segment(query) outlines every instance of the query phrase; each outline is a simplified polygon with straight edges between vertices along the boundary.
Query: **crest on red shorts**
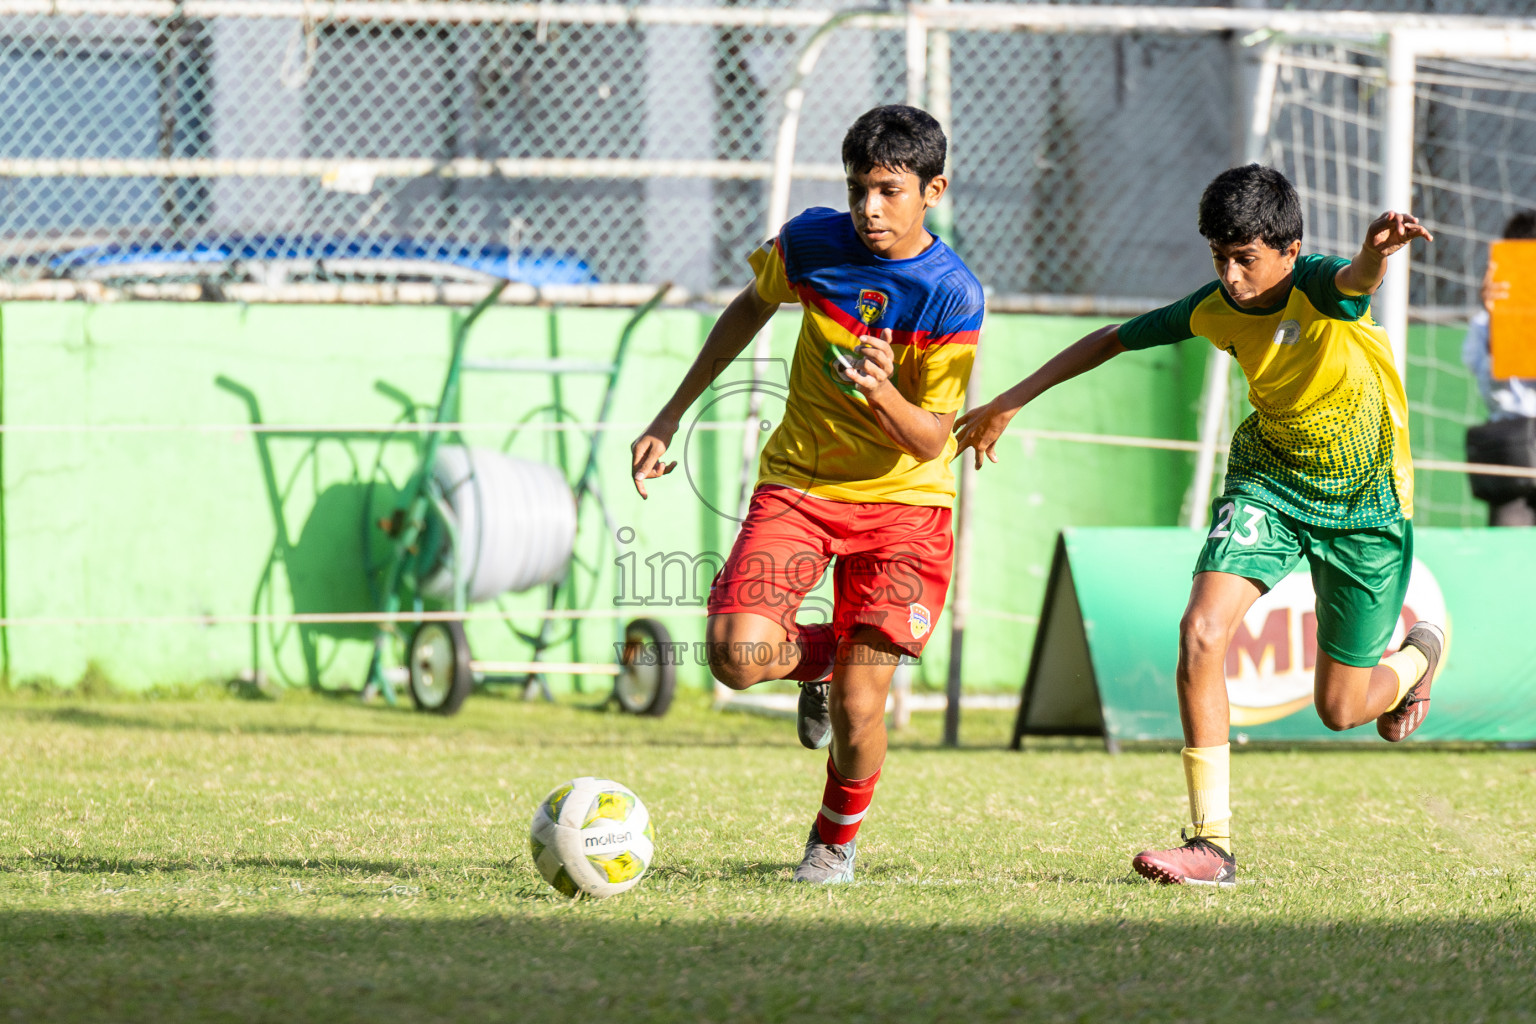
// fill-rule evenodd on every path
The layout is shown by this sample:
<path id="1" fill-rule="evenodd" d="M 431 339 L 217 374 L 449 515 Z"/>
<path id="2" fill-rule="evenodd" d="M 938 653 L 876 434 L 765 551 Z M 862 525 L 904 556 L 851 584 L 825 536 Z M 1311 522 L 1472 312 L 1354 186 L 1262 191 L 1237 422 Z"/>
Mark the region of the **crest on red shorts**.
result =
<path id="1" fill-rule="evenodd" d="M 867 288 L 860 291 L 856 307 L 856 311 L 861 321 L 866 325 L 872 325 L 881 318 L 887 308 L 889 300 L 885 292 Z"/>
<path id="2" fill-rule="evenodd" d="M 914 603 L 909 605 L 909 625 L 913 639 L 920 639 L 929 631 L 931 624 L 930 611 L 921 603 Z"/>

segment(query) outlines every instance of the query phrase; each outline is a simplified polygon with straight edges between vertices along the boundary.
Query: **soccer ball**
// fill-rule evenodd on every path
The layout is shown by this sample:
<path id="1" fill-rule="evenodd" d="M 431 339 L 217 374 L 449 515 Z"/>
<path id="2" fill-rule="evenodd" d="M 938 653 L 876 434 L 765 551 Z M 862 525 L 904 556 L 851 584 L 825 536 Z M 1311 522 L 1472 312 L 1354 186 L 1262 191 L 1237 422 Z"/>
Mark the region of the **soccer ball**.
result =
<path id="1" fill-rule="evenodd" d="M 604 897 L 622 893 L 638 883 L 653 858 L 654 831 L 645 806 L 632 791 L 613 781 L 582 776 L 553 790 L 536 809 L 530 828 L 530 852 L 540 874 L 554 889 L 569 897 Z"/>

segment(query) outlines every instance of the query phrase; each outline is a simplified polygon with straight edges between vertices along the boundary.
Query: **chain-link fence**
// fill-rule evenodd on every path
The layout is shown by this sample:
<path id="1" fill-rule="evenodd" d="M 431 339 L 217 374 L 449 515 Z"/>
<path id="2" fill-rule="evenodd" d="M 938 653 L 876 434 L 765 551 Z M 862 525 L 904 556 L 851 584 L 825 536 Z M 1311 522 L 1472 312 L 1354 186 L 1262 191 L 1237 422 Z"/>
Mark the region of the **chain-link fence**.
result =
<path id="1" fill-rule="evenodd" d="M 769 150 L 791 63 L 817 19 L 789 28 L 700 24 L 600 24 L 538 19 L 502 4 L 417 4 L 459 11 L 380 11 L 378 18 L 188 17 L 177 4 L 171 17 L 13 15 L 1 19 L 0 102 L 6 107 L 0 132 L 0 255 L 10 276 L 61 275 L 103 278 L 209 276 L 265 281 L 494 273 L 538 284 L 675 281 L 700 291 L 741 279 L 741 254 L 762 239 Z M 839 201 L 841 175 L 832 125 L 848 121 L 868 105 L 902 96 L 901 34 L 851 32 L 817 75 L 801 141 L 798 203 Z M 303 13 L 309 4 L 266 4 Z"/>
<path id="2" fill-rule="evenodd" d="M 696 293 L 734 287 L 745 278 L 743 256 L 764 234 L 775 138 L 797 59 L 828 12 L 853 3 L 512 4 L 479 0 L 334 4 L 312 0 L 0 1 L 0 275 L 14 282 L 49 278 L 270 283 L 509 277 L 534 284 L 677 283 Z M 1206 255 L 1192 224 L 1202 184 L 1231 161 L 1244 114 L 1233 83 L 1239 47 L 1220 33 L 955 30 L 929 50 L 916 83 L 900 5 L 875 26 L 840 28 L 806 84 L 790 210 L 843 202 L 838 150 L 845 126 L 868 106 L 915 97 L 946 110 L 953 138 L 950 238 L 994 294 L 1092 297 L 1120 307 L 1183 293 L 1207 273 Z M 1328 138 L 1316 123 L 1281 113 L 1271 154 L 1294 171 L 1321 213 L 1310 222 L 1312 239 L 1353 238 L 1361 215 L 1379 205 L 1369 140 L 1378 52 L 1336 47 L 1288 65 L 1285 74 L 1337 81 L 1349 96 L 1294 90 L 1329 109 Z M 1526 171 L 1469 159 L 1468 146 L 1493 131 L 1507 154 L 1536 151 L 1533 124 L 1468 101 L 1447 105 L 1439 78 L 1423 79 L 1424 180 L 1454 180 L 1473 242 L 1495 229 L 1493 206 L 1535 198 Z M 1439 248 L 1415 299 L 1433 304 L 1464 302 L 1469 249 L 1458 243 Z M 1519 0 L 1422 1 L 1368 7 L 1523 14 Z M 1347 181 L 1327 169 L 1364 145 Z M 1441 145 L 1448 125 L 1462 141 Z M 1315 155 L 1327 173 L 1307 171 Z"/>

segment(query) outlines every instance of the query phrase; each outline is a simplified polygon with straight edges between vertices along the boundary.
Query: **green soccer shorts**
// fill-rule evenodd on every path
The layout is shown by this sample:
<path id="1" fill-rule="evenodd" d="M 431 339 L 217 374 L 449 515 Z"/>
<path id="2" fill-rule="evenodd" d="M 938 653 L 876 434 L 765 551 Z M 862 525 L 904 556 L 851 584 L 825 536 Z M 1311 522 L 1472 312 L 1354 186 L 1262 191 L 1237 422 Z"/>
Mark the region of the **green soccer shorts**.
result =
<path id="1" fill-rule="evenodd" d="M 1354 529 L 1335 529 L 1305 523 L 1260 500 L 1243 495 L 1227 495 L 1212 504 L 1212 526 L 1194 572 L 1217 571 L 1255 579 L 1268 591 L 1292 572 L 1304 556 L 1309 563 L 1316 598 L 1317 640 L 1319 648 L 1343 664 L 1362 667 L 1375 666 L 1389 643 L 1403 607 L 1413 559 L 1412 521 L 1403 519 L 1386 526 Z"/>

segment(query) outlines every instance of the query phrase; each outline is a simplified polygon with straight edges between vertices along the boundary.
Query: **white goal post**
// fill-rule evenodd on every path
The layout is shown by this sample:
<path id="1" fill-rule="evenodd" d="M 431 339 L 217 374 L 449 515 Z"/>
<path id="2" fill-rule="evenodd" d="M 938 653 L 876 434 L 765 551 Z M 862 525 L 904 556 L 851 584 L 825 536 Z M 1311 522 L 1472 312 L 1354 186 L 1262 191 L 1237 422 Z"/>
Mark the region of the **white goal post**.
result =
<path id="1" fill-rule="evenodd" d="M 1238 107 L 1250 115 L 1234 134 L 1234 160 L 1261 160 L 1269 134 L 1278 63 L 1273 57 L 1289 40 L 1310 43 L 1337 41 L 1380 52 L 1384 56 L 1382 139 L 1379 209 L 1410 210 L 1413 206 L 1415 150 L 1415 80 L 1419 61 L 1426 58 L 1459 58 L 1495 61 L 1536 61 L 1536 20 L 1355 12 L 1274 11 L 1261 7 L 1205 8 L 944 4 L 917 4 L 908 8 L 907 17 L 930 31 L 975 29 L 1071 32 L 1155 31 L 1168 33 L 1231 32 L 1237 46 L 1254 50 L 1259 73 L 1242 76 L 1247 93 Z M 1211 362 L 1204 389 L 1195 475 L 1185 505 L 1186 522 L 1197 527 L 1205 523 L 1230 401 L 1228 359 L 1216 358 Z M 1391 339 L 1396 365 L 1406 380 L 1411 258 L 1406 250 L 1388 264 L 1388 274 L 1376 304 L 1376 317 Z M 908 27 L 908 40 L 927 37 L 922 28 Z"/>

